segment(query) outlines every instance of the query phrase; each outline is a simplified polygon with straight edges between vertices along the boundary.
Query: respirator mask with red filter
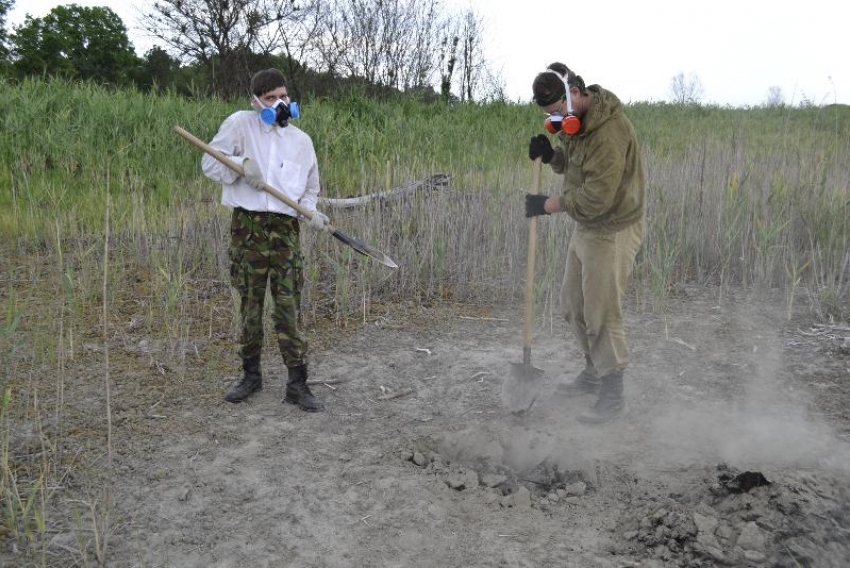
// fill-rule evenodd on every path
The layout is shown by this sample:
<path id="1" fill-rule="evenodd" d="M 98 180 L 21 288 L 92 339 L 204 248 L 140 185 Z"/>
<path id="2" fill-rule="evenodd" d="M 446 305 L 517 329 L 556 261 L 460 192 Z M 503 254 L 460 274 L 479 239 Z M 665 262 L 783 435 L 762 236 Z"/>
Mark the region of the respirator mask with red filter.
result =
<path id="1" fill-rule="evenodd" d="M 545 72 L 552 73 L 558 76 L 564 84 L 565 90 L 564 98 L 567 104 L 567 112 L 566 116 L 559 113 L 551 113 L 547 118 L 544 125 L 547 131 L 551 134 L 562 132 L 568 135 L 574 135 L 581 129 L 581 123 L 579 118 L 573 114 L 573 110 L 571 102 L 570 87 L 563 75 L 551 69 L 547 69 Z"/>

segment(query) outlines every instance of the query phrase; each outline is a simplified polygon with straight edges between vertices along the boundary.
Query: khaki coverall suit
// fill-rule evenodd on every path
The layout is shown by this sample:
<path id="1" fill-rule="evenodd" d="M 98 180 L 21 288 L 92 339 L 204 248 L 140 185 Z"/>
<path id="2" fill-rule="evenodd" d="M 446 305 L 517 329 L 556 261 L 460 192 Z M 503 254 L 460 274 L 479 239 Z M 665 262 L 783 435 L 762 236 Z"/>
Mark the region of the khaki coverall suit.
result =
<path id="1" fill-rule="evenodd" d="M 559 198 L 560 206 L 577 223 L 570 241 L 561 298 L 565 316 L 591 364 L 590 369 L 601 377 L 626 368 L 629 356 L 623 325 L 622 301 L 635 258 L 643 238 L 645 229 L 645 181 L 637 139 L 630 121 L 624 116 L 622 104 L 616 96 L 597 85 L 588 87 L 592 102 L 578 134 L 571 136 L 560 134 L 560 141 L 550 164 L 554 171 L 564 176 L 563 193 Z"/>

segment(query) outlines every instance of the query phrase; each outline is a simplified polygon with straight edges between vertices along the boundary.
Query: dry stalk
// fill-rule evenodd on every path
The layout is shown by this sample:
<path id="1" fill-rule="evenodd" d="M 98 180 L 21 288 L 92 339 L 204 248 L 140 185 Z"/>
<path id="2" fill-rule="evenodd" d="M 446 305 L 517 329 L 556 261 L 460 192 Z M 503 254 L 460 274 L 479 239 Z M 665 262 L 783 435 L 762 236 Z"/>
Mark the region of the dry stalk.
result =
<path id="1" fill-rule="evenodd" d="M 309 385 L 320 385 L 318 384 L 326 385 L 330 385 L 344 383 L 349 382 L 353 379 L 349 378 L 342 378 L 340 379 L 318 380 L 319 379 L 313 380 L 308 380 L 307 383 Z"/>
<path id="2" fill-rule="evenodd" d="M 111 399 L 109 347 L 108 334 L 108 276 L 109 254 L 110 224 L 110 204 L 109 181 L 109 171 L 107 171 L 105 225 L 102 297 L 102 306 L 103 338 L 105 361 L 105 375 L 104 379 L 105 383 L 107 427 L 107 449 L 108 463 L 111 470 L 113 465 L 112 434 Z"/>
<path id="3" fill-rule="evenodd" d="M 377 400 L 381 401 L 385 401 L 403 397 L 415 392 L 415 389 L 405 389 L 395 393 L 387 394 L 377 397 Z"/>

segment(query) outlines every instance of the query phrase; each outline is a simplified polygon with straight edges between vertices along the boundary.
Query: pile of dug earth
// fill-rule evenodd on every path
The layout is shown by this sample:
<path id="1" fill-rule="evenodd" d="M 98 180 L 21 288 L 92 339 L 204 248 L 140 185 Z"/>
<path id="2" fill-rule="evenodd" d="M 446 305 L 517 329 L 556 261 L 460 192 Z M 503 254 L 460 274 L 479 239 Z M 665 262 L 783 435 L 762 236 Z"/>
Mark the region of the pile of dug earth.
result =
<path id="1" fill-rule="evenodd" d="M 622 508 L 609 536 L 610 548 L 605 552 L 613 557 L 634 559 L 634 565 L 643 568 L 735 566 L 806 567 L 845 568 L 850 565 L 850 483 L 823 473 L 774 473 L 770 479 L 758 471 L 740 471 L 720 463 L 702 479 L 675 491 L 660 491 L 638 477 L 621 481 L 629 487 L 626 507 Z M 400 457 L 443 481 L 450 488 L 459 492 L 481 491 L 483 501 L 495 507 L 518 510 L 534 508 L 548 513 L 569 505 L 579 515 L 593 515 L 594 511 L 581 512 L 582 505 L 592 510 L 589 498 L 600 489 L 586 470 L 567 471 L 545 461 L 528 471 L 514 471 L 500 463 L 478 458 L 474 464 L 452 462 L 431 445 L 420 440 L 409 444 Z"/>
<path id="2" fill-rule="evenodd" d="M 619 523 L 618 530 L 622 536 L 616 552 L 636 554 L 657 560 L 655 565 L 692 567 L 721 565 L 791 567 L 814 566 L 845 567 L 850 556 L 850 505 L 846 482 L 842 486 L 824 477 L 816 478 L 806 475 L 788 476 L 768 481 L 760 472 L 739 472 L 720 464 L 716 478 L 683 494 L 671 494 L 667 499 L 639 504 L 630 515 Z"/>

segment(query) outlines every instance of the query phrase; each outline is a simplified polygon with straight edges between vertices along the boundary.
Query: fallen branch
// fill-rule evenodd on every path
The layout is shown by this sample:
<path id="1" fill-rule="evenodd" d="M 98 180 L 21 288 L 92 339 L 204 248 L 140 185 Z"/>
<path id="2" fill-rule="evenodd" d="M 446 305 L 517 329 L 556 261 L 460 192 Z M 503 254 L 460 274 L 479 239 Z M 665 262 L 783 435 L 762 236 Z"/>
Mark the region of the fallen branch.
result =
<path id="1" fill-rule="evenodd" d="M 693 351 L 696 351 L 697 349 L 696 347 L 680 339 L 674 337 L 669 339 L 669 341 L 683 346 Z"/>
<path id="2" fill-rule="evenodd" d="M 343 378 L 339 379 L 322 380 L 318 379 L 308 380 L 307 383 L 309 385 L 330 385 L 343 383 L 348 382 L 352 380 L 351 378 Z"/>
<path id="3" fill-rule="evenodd" d="M 846 326 L 826 324 L 814 324 L 814 328 L 819 328 L 829 330 L 833 332 L 850 332 L 850 327 Z"/>
<path id="4" fill-rule="evenodd" d="M 436 174 L 424 180 L 414 181 L 402 186 L 361 196 L 349 198 L 328 198 L 320 197 L 318 202 L 328 208 L 339 209 L 351 208 L 365 205 L 373 201 L 384 201 L 401 197 L 415 192 L 420 189 L 429 190 L 443 189 L 448 186 L 451 181 L 451 176 L 444 174 Z"/>
<path id="5" fill-rule="evenodd" d="M 846 343 L 850 343 L 850 337 L 841 335 L 841 333 L 850 332 L 850 327 L 824 324 L 813 324 L 813 327 L 810 328 L 810 332 L 806 332 L 798 328 L 798 333 L 804 336 L 811 337 L 816 337 L 821 339 L 836 340 L 841 340 Z"/>
<path id="6" fill-rule="evenodd" d="M 399 391 L 395 393 L 387 394 L 377 397 L 377 400 L 381 401 L 385 401 L 394 399 L 409 395 L 415 392 L 415 389 L 404 389 L 406 390 Z"/>

